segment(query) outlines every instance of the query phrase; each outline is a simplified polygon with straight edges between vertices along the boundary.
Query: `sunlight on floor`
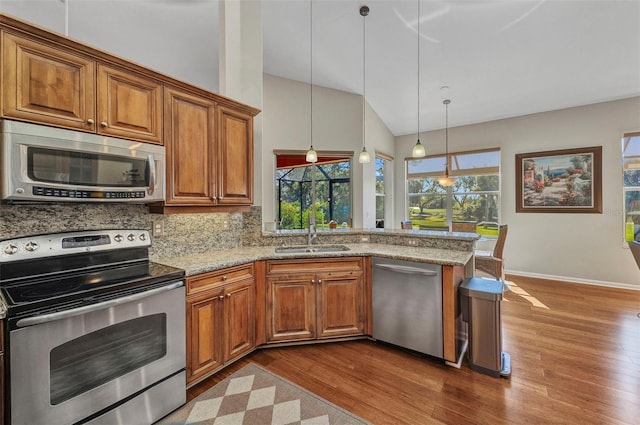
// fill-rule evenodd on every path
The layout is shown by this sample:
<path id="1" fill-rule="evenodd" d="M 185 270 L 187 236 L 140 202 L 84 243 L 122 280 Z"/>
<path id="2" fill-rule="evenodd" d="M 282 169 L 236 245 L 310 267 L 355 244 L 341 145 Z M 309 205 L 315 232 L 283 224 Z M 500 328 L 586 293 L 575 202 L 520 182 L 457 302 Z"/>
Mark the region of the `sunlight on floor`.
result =
<path id="1" fill-rule="evenodd" d="M 532 304 L 532 306 L 537 307 L 543 308 L 549 310 L 547 306 L 535 297 L 531 295 L 525 290 L 513 282 L 506 280 L 504 282 L 510 291 Z"/>

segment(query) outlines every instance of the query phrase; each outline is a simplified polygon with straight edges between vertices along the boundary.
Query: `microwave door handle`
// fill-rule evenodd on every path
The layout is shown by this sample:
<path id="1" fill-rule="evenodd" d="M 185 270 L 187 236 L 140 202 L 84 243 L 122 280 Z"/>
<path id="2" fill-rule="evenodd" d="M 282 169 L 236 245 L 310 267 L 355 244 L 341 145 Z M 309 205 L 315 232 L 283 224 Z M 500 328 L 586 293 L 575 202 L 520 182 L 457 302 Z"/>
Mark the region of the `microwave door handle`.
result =
<path id="1" fill-rule="evenodd" d="M 147 189 L 147 194 L 152 195 L 155 189 L 155 188 L 157 181 L 156 170 L 154 158 L 152 154 L 148 154 L 148 161 L 147 159 L 149 170 L 149 185 Z"/>

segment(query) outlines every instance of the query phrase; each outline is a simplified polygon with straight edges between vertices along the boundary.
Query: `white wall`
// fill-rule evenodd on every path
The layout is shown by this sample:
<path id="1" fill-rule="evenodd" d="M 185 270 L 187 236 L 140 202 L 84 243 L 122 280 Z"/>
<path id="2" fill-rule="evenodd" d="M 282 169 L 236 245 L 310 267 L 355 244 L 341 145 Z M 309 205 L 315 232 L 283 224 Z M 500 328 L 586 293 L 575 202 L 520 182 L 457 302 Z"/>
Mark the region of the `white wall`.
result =
<path id="1" fill-rule="evenodd" d="M 395 153 L 395 140 L 393 136 L 374 110 L 366 102 L 366 143 L 367 151 L 371 154 L 372 162 L 363 166 L 362 207 L 361 215 L 363 228 L 375 228 L 376 197 L 375 150 L 379 151 L 393 157 Z M 393 208 L 387 213 L 386 222 L 388 227 L 393 227 L 389 223 L 395 223 Z M 386 195 L 389 199 L 389 204 L 393 206 L 394 194 L 392 191 Z M 386 177 L 393 180 L 393 175 L 390 175 Z"/>
<path id="2" fill-rule="evenodd" d="M 624 132 L 640 131 L 640 97 L 530 115 L 449 129 L 449 151 L 458 151 L 491 147 L 501 147 L 501 221 L 510 226 L 505 249 L 505 265 L 507 272 L 544 277 L 559 278 L 588 283 L 612 284 L 622 286 L 640 287 L 640 272 L 623 240 L 623 204 L 620 138 Z M 589 146 L 603 146 L 602 182 L 603 214 L 515 213 L 515 154 Z M 429 153 L 444 153 L 444 131 L 423 133 L 421 139 Z M 397 158 L 409 156 L 416 139 L 414 134 L 395 138 Z M 397 161 L 396 177 L 399 182 L 395 189 L 404 191 L 405 179 L 402 161 Z M 397 202 L 396 214 L 399 219 L 405 215 L 404 202 Z M 455 114 L 455 103 L 451 102 L 450 114 Z"/>
<path id="3" fill-rule="evenodd" d="M 91 46 L 208 90 L 218 92 L 218 54 L 219 44 L 218 1 L 173 3 L 168 2 L 125 1 L 113 0 L 89 1 L 24 0 L 0 0 L 0 11 L 23 20 L 67 36 Z M 190 22 L 188 26 L 176 25 L 175 22 Z M 208 33 L 202 34 L 202 28 L 206 28 Z"/>
<path id="4" fill-rule="evenodd" d="M 353 151 L 356 157 L 352 162 L 353 214 L 353 227 L 375 227 L 375 165 L 373 161 L 369 164 L 359 164 L 356 158 L 362 147 L 362 96 L 322 87 L 314 86 L 313 93 L 313 144 L 316 151 L 331 150 Z M 271 221 L 275 219 L 275 167 L 273 149 L 284 149 L 307 150 L 310 143 L 311 110 L 310 101 L 310 86 L 304 83 L 264 74 L 263 142 L 261 154 L 262 160 L 262 195 L 263 221 Z M 367 115 L 366 141 L 367 149 L 373 155 L 376 149 L 393 155 L 394 139 L 375 112 L 368 108 Z M 256 161 L 260 161 L 260 156 L 256 152 Z M 367 206 L 364 210 L 365 197 Z"/>

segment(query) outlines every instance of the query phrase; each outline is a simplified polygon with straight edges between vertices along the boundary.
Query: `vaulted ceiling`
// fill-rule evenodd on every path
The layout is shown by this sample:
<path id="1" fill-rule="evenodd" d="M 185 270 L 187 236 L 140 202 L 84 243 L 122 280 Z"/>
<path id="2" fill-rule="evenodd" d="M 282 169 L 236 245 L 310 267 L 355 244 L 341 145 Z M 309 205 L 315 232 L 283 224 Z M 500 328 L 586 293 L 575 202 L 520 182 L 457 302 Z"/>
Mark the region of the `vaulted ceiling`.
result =
<path id="1" fill-rule="evenodd" d="M 313 84 L 359 94 L 365 92 L 367 100 L 394 135 L 416 133 L 420 109 L 420 131 L 444 127 L 443 98 L 450 98 L 449 117 L 450 127 L 640 95 L 640 1 L 596 0 L 573 1 L 565 0 L 421 0 L 418 15 L 418 0 L 312 0 L 263 0 L 264 72 L 308 83 L 313 69 Z M 0 10 L 46 25 L 48 17 L 66 6 L 70 36 L 179 77 L 196 67 L 206 81 L 217 81 L 218 47 L 218 0 L 60 0 L 0 0 Z M 365 19 L 358 12 L 363 3 L 369 5 L 370 13 Z M 168 56 L 174 59 L 172 70 L 161 69 Z M 197 81 L 189 81 L 216 90 L 217 86 Z M 418 81 L 418 38 L 420 42 L 420 75 Z M 363 43 L 366 60 L 363 79 Z M 64 32 L 59 23 L 54 30 Z"/>

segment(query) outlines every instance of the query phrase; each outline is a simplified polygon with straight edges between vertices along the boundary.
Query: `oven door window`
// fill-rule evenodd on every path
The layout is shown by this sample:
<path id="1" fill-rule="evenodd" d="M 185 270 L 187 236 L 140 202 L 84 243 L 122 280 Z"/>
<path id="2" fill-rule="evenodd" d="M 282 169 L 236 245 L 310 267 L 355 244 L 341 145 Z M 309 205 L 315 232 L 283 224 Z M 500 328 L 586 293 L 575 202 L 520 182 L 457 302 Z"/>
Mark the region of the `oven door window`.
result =
<path id="1" fill-rule="evenodd" d="M 160 313 L 125 321 L 82 336 L 54 348 L 50 353 L 50 404 L 56 405 L 153 362 L 165 356 L 167 351 L 167 337 L 166 314 Z"/>
<path id="2" fill-rule="evenodd" d="M 32 181 L 58 184 L 107 187 L 147 187 L 149 180 L 149 172 L 148 163 L 145 159 L 107 154 L 80 152 L 34 147 L 29 147 L 27 151 L 27 174 Z"/>

